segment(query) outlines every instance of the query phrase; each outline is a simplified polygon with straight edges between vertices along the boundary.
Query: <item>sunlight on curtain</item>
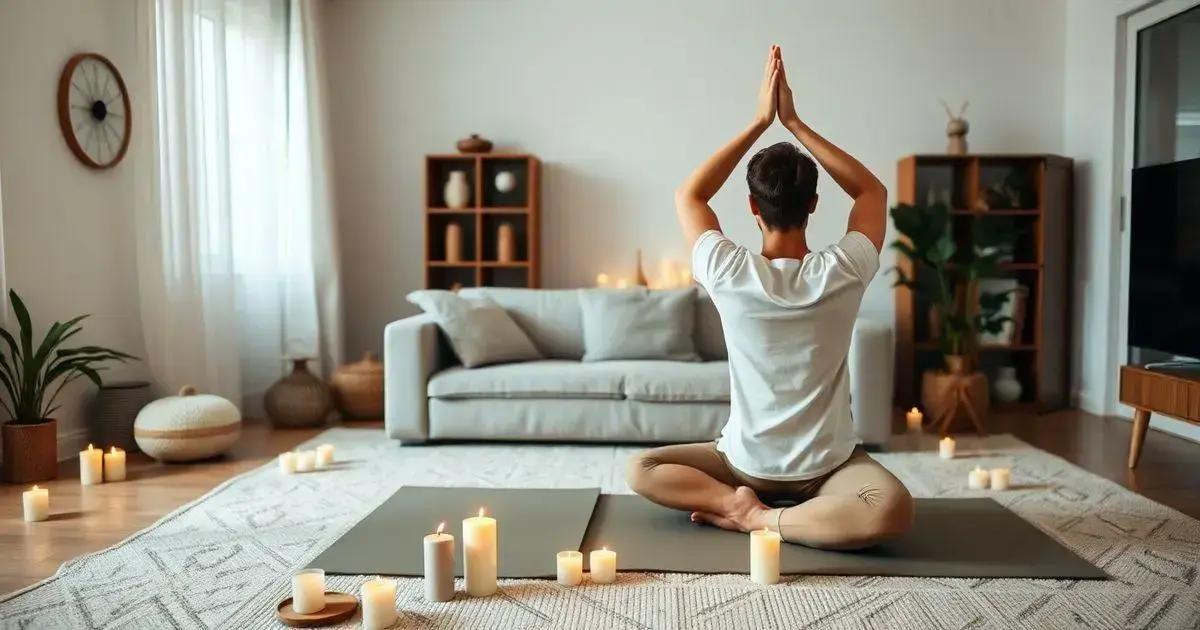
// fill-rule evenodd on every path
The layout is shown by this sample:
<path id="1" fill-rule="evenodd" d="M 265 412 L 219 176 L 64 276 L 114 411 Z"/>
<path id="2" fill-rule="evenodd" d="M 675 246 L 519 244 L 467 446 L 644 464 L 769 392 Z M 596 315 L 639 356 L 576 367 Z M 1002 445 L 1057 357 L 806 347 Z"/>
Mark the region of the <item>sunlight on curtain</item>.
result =
<path id="1" fill-rule="evenodd" d="M 340 359 L 340 320 L 337 309 L 336 261 L 323 134 L 318 89 L 311 60 L 316 44 L 309 3 L 298 0 L 161 0 L 155 5 L 157 178 L 154 199 L 138 221 L 148 236 L 140 245 L 139 266 L 151 267 L 143 276 L 143 315 L 151 369 L 158 381 L 171 388 L 189 383 L 241 402 L 246 413 L 259 413 L 263 391 L 282 374 L 284 356 L 310 356 L 320 359 L 326 370 Z"/>

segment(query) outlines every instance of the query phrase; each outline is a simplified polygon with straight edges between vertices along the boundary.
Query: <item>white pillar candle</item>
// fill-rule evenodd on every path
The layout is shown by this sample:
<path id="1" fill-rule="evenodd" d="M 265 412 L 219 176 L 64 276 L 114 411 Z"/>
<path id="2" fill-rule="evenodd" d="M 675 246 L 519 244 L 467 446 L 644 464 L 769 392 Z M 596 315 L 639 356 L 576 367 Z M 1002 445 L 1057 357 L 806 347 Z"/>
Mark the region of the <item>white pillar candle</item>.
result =
<path id="1" fill-rule="evenodd" d="M 315 452 L 315 463 L 317 468 L 323 468 L 331 465 L 334 461 L 334 447 L 330 444 L 323 444 L 318 446 Z"/>
<path id="2" fill-rule="evenodd" d="M 89 444 L 87 449 L 79 453 L 80 479 L 82 485 L 95 485 L 103 482 L 103 450 L 95 449 L 93 445 Z"/>
<path id="3" fill-rule="evenodd" d="M 1009 489 L 1011 480 L 1011 471 L 1007 468 L 993 468 L 990 473 L 990 484 L 992 489 L 1000 491 Z"/>
<path id="4" fill-rule="evenodd" d="M 391 626 L 397 621 L 397 614 L 395 606 L 396 590 L 396 582 L 389 579 L 378 578 L 365 582 L 361 588 L 362 627 L 367 630 L 380 630 Z"/>
<path id="5" fill-rule="evenodd" d="M 470 596 L 479 597 L 491 595 L 497 590 L 497 523 L 495 519 L 484 515 L 484 509 L 480 508 L 478 516 L 463 519 L 464 578 L 467 592 Z"/>
<path id="6" fill-rule="evenodd" d="M 126 480 L 126 455 L 125 451 L 113 446 L 108 453 L 103 453 L 103 476 L 105 482 L 122 481 Z"/>
<path id="7" fill-rule="evenodd" d="M 427 535 L 423 538 L 424 564 L 424 578 L 425 596 L 428 601 L 435 602 L 443 602 L 451 600 L 454 595 L 454 536 L 444 532 L 445 522 L 438 525 L 436 533 Z"/>
<path id="8" fill-rule="evenodd" d="M 315 613 L 325 608 L 325 572 L 321 569 L 310 568 L 298 571 L 292 575 L 292 596 L 293 600 L 292 607 L 298 614 L 310 614 Z"/>
<path id="9" fill-rule="evenodd" d="M 583 577 L 583 553 L 573 550 L 559 551 L 556 555 L 557 581 L 560 584 L 570 586 L 576 586 L 582 583 Z"/>
<path id="10" fill-rule="evenodd" d="M 780 577 L 780 555 L 781 537 L 779 533 L 767 529 L 751 531 L 750 536 L 750 577 L 753 582 L 763 585 L 777 584 Z"/>
<path id="11" fill-rule="evenodd" d="M 279 455 L 278 460 L 279 468 L 281 473 L 290 475 L 296 472 L 297 459 L 295 452 L 284 452 Z"/>
<path id="12" fill-rule="evenodd" d="M 989 472 L 979 467 L 977 467 L 969 473 L 968 484 L 969 489 L 978 490 L 988 488 L 989 482 Z"/>
<path id="13" fill-rule="evenodd" d="M 911 410 L 906 413 L 906 420 L 907 430 L 911 433 L 916 433 L 922 431 L 923 413 L 914 406 Z"/>
<path id="14" fill-rule="evenodd" d="M 955 456 L 956 444 L 954 439 L 950 437 L 944 437 L 939 442 L 939 455 L 941 459 L 953 459 Z"/>
<path id="15" fill-rule="evenodd" d="M 310 450 L 296 452 L 296 472 L 309 472 L 315 469 L 316 456 L 315 452 Z"/>
<path id="16" fill-rule="evenodd" d="M 616 580 L 617 564 L 617 555 L 615 551 L 608 550 L 606 547 L 599 550 L 593 550 L 589 555 L 589 564 L 590 578 L 592 582 L 600 584 L 608 584 L 612 583 Z"/>
<path id="17" fill-rule="evenodd" d="M 24 520 L 28 522 L 45 521 L 49 515 L 49 496 L 48 489 L 40 488 L 35 484 L 31 489 L 22 493 Z"/>

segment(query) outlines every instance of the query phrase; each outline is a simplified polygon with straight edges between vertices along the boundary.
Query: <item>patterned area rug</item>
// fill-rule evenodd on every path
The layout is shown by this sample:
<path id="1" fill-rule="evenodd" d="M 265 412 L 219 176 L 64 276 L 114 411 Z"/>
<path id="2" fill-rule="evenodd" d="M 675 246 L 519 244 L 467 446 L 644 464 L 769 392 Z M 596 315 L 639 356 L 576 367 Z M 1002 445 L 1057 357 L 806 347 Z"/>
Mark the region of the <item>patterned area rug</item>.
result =
<path id="1" fill-rule="evenodd" d="M 876 455 L 919 497 L 991 496 L 1113 576 L 1113 580 L 952 579 L 794 576 L 773 587 L 756 587 L 743 576 L 623 573 L 616 585 L 567 588 L 548 580 L 505 580 L 497 596 L 432 604 L 424 602 L 420 579 L 400 579 L 398 602 L 403 628 L 1072 628 L 1192 628 L 1200 625 L 1200 523 L 1008 436 L 959 440 L 960 459 L 938 460 L 933 438 L 925 438 L 918 451 Z M 0 599 L 0 628 L 279 628 L 274 606 L 290 592 L 289 571 L 302 566 L 403 484 L 502 487 L 601 487 L 605 492 L 628 493 L 621 474 L 631 446 L 467 445 L 403 447 L 373 430 L 336 428 L 311 441 L 337 444 L 337 469 L 283 477 L 273 464 L 243 474 L 112 548 L 72 560 L 46 581 Z M 1015 488 L 1000 494 L 965 490 L 967 471 L 977 465 L 1012 467 Z M 330 577 L 330 588 L 356 593 L 363 577 Z"/>

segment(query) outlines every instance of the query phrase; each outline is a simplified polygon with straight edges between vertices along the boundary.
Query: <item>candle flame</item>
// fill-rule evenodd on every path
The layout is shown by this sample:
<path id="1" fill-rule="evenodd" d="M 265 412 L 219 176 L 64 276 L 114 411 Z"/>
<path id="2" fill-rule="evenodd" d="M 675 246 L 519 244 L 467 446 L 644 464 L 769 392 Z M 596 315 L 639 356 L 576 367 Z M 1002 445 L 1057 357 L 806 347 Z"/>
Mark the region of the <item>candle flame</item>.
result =
<path id="1" fill-rule="evenodd" d="M 31 488 L 32 491 L 36 491 L 40 489 L 39 488 L 36 484 Z"/>
<path id="2" fill-rule="evenodd" d="M 94 450 L 93 444 L 89 443 L 87 449 L 89 451 Z"/>
<path id="3" fill-rule="evenodd" d="M 438 534 L 442 534 L 444 530 L 445 526 L 445 522 L 441 522 L 438 526 L 436 532 Z"/>
<path id="4" fill-rule="evenodd" d="M 911 410 L 910 413 L 918 413 L 918 408 L 914 406 Z"/>
<path id="5" fill-rule="evenodd" d="M 110 452 L 110 453 L 114 454 L 117 452 L 117 448 L 114 446 L 112 446 Z"/>
<path id="6" fill-rule="evenodd" d="M 602 551 L 607 551 L 607 547 L 605 545 L 603 548 L 602 546 Z"/>
<path id="7" fill-rule="evenodd" d="M 482 506 L 479 510 L 478 515 L 480 517 L 484 517 L 485 515 L 485 510 Z"/>

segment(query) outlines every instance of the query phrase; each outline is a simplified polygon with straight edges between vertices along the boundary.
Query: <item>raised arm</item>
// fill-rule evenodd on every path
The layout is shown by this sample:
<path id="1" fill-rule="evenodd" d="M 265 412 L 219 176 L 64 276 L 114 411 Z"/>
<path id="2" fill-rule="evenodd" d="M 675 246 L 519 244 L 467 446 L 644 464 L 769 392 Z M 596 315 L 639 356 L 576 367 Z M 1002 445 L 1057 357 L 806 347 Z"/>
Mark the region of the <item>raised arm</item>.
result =
<path id="1" fill-rule="evenodd" d="M 883 246 L 887 222 L 886 205 L 887 189 L 871 172 L 856 159 L 808 127 L 796 114 L 792 93 L 781 60 L 779 65 L 778 114 L 782 123 L 812 155 L 821 166 L 854 201 L 849 216 L 847 231 L 857 231 L 863 234 L 880 250 Z"/>
<path id="2" fill-rule="evenodd" d="M 777 83 L 780 70 L 779 48 L 773 45 L 768 53 L 754 121 L 692 172 L 675 192 L 676 210 L 684 236 L 690 249 L 700 235 L 709 230 L 720 230 L 719 222 L 709 203 L 749 149 L 774 120 L 776 111 Z"/>

